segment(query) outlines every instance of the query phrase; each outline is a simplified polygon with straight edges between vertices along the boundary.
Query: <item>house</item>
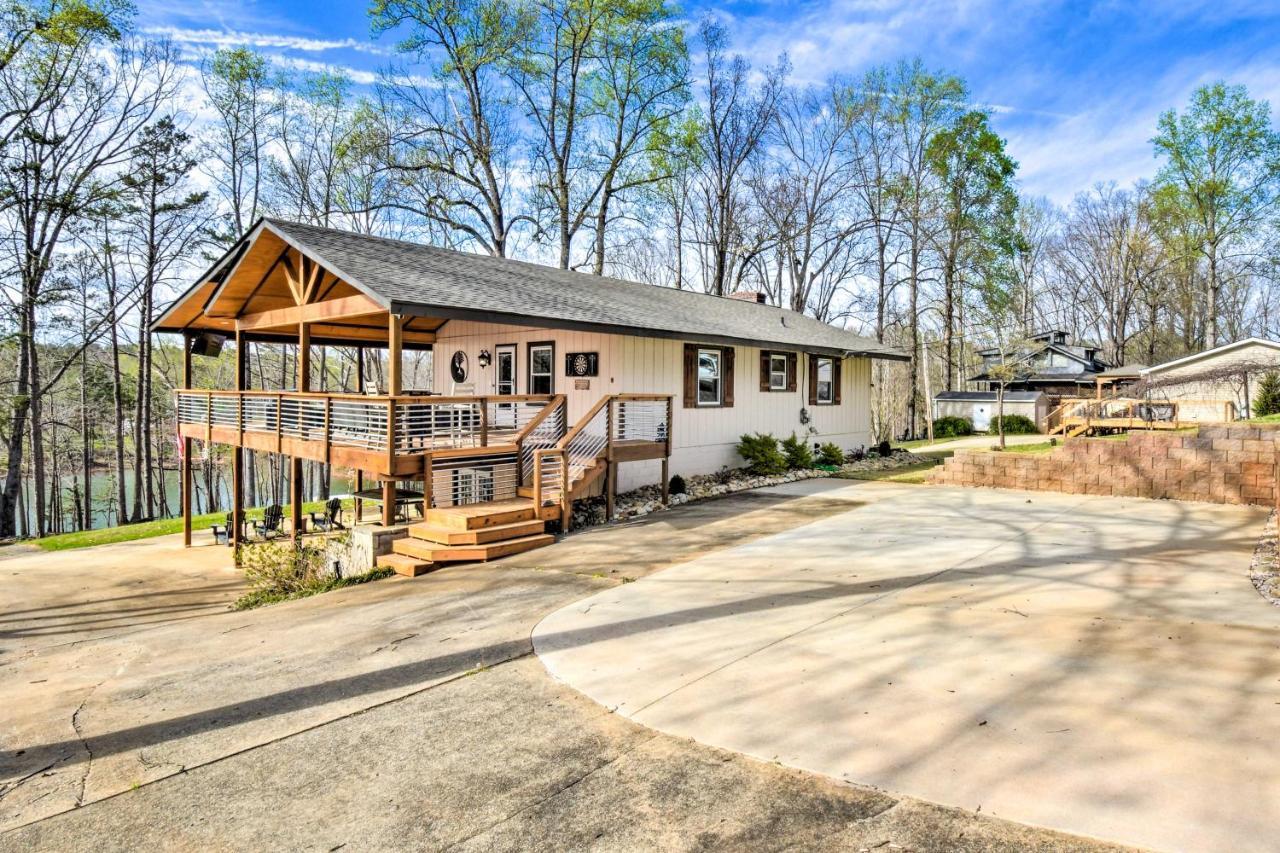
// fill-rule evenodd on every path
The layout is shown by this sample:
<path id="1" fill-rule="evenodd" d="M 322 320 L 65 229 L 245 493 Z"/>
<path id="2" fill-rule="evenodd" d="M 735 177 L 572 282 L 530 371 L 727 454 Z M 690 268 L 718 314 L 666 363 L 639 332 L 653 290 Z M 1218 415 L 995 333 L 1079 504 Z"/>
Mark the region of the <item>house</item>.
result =
<path id="1" fill-rule="evenodd" d="M 1147 399 L 1177 403 L 1181 420 L 1220 421 L 1250 416 L 1254 393 L 1263 374 L 1280 369 L 1280 342 L 1252 337 L 1143 369 L 1139 388 Z"/>
<path id="2" fill-rule="evenodd" d="M 1093 396 L 1097 376 L 1111 366 L 1099 357 L 1097 346 L 1071 345 L 1067 332 L 1059 330 L 1051 330 L 1028 336 L 1026 349 L 1019 354 L 1019 360 L 1027 370 L 1026 375 L 1007 385 L 1006 390 L 1013 391 L 1042 392 L 1052 398 Z M 986 390 L 995 391 L 990 370 L 1003 362 L 1000 348 L 990 348 L 977 352 L 982 361 L 979 373 L 971 377 L 970 381 L 985 384 Z"/>
<path id="3" fill-rule="evenodd" d="M 382 503 L 384 524 L 394 522 L 398 503 L 421 501 L 429 524 L 413 527 L 419 542 L 395 546 L 404 563 L 487 557 L 534 544 L 543 521 L 568 522 L 572 498 L 605 491 L 611 504 L 615 492 L 658 482 L 665 488 L 671 473 L 698 474 L 741 463 L 734 448 L 743 432 L 793 433 L 850 449 L 871 442 L 871 361 L 877 359 L 905 360 L 903 353 L 801 314 L 746 299 L 717 297 L 265 218 L 158 317 L 152 331 L 186 335 L 186 382 L 175 394 L 180 433 L 184 441 L 183 506 L 189 535 L 192 440 L 231 444 L 233 453 L 233 541 L 244 535 L 239 482 L 244 448 L 291 457 L 295 532 L 301 525 L 297 472 L 305 458 L 356 470 L 360 498 Z M 355 387 L 322 393 L 311 388 L 311 349 L 317 345 L 387 350 L 386 388 L 367 387 L 361 359 Z M 289 388 L 249 388 L 244 345 L 255 340 L 297 345 L 299 369 Z M 234 389 L 191 389 L 190 358 L 232 339 L 238 344 Z M 414 348 L 432 351 L 433 377 L 429 388 L 404 388 L 403 351 Z M 378 489 L 363 491 L 364 481 L 378 481 Z"/>
<path id="4" fill-rule="evenodd" d="M 957 416 L 969 419 L 977 432 L 989 431 L 992 419 L 998 415 L 998 391 L 945 391 L 934 395 L 933 416 L 935 420 L 947 416 Z M 1050 409 L 1049 400 L 1042 391 L 1006 391 L 1003 405 L 1004 415 L 1020 415 L 1026 417 L 1042 429 Z"/>

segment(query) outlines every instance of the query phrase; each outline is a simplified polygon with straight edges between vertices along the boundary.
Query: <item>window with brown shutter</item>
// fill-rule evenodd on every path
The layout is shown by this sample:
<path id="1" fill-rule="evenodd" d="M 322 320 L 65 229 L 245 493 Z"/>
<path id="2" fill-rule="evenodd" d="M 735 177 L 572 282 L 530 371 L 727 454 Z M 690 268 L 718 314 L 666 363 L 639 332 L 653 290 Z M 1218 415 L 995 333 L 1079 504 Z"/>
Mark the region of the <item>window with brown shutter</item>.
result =
<path id="1" fill-rule="evenodd" d="M 761 392 L 794 392 L 796 388 L 796 353 L 762 350 L 760 358 L 760 374 L 759 387 Z"/>
<path id="2" fill-rule="evenodd" d="M 732 347 L 702 346 L 695 344 L 684 344 L 684 395 L 683 406 L 689 408 L 730 407 L 734 406 L 734 360 L 735 352 Z"/>
<path id="3" fill-rule="evenodd" d="M 841 401 L 840 385 L 842 372 L 840 359 L 827 356 L 810 355 L 808 367 L 808 397 L 810 405 L 839 405 Z"/>

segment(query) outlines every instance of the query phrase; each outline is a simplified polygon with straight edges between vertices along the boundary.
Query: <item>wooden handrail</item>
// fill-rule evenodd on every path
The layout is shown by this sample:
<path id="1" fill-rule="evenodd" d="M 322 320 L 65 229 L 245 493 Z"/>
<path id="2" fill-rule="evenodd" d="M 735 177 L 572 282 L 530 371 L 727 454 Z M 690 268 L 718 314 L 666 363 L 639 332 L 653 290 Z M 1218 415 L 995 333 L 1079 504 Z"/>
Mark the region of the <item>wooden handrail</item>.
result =
<path id="1" fill-rule="evenodd" d="M 175 389 L 172 393 L 224 397 L 247 397 L 251 396 L 272 397 L 286 396 L 291 398 L 349 400 L 382 403 L 392 400 L 396 403 L 446 404 L 471 403 L 486 401 L 511 402 L 538 402 L 551 403 L 557 395 L 504 395 L 497 397 L 491 395 L 477 396 L 409 395 L 368 395 L 351 392 L 308 392 L 264 390 L 257 389 L 240 391 L 221 389 Z"/>
<path id="2" fill-rule="evenodd" d="M 571 440 L 598 414 L 602 407 L 610 403 L 616 395 L 603 395 L 594 406 L 569 429 L 556 446 L 557 450 L 566 448 Z"/>
<path id="3" fill-rule="evenodd" d="M 565 398 L 564 394 L 552 395 L 549 403 L 545 406 L 517 433 L 512 443 L 520 447 L 526 437 L 552 413 L 557 406 L 565 405 Z M 504 395 L 503 401 L 510 399 Z"/>

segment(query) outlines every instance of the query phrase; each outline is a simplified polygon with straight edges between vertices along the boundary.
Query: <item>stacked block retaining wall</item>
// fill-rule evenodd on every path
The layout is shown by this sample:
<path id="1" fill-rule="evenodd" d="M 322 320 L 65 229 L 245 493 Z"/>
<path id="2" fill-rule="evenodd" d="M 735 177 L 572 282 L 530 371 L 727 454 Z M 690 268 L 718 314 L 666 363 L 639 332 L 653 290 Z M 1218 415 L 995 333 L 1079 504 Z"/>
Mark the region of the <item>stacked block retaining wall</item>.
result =
<path id="1" fill-rule="evenodd" d="M 1204 425 L 1195 432 L 1135 431 L 1120 439 L 1077 438 L 1046 454 L 961 450 L 930 472 L 928 481 L 937 484 L 1007 488 L 1081 494 L 1141 497 L 1235 504 L 1278 505 L 1277 463 L 1280 458 L 1280 425 L 1222 425 Z"/>

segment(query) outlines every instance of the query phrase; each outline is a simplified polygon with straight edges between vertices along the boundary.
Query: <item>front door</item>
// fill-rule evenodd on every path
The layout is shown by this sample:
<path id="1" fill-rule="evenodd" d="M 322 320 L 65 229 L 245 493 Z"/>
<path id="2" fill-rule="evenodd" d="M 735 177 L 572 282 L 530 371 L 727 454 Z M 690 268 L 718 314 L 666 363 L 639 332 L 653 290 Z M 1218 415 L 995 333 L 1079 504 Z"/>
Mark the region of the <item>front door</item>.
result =
<path id="1" fill-rule="evenodd" d="M 496 380 L 495 393 L 500 396 L 515 395 L 517 390 L 516 353 L 516 346 L 512 344 L 507 345 L 500 345 L 495 348 L 496 370 Z"/>
<path id="2" fill-rule="evenodd" d="M 510 396 L 517 394 L 516 347 L 513 343 L 495 346 L 495 393 L 499 396 Z M 515 429 L 518 407 L 511 403 L 501 403 L 496 406 L 497 427 L 508 429 Z"/>

